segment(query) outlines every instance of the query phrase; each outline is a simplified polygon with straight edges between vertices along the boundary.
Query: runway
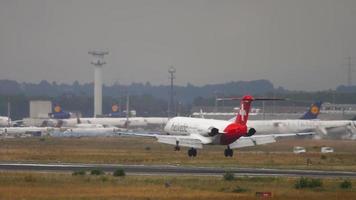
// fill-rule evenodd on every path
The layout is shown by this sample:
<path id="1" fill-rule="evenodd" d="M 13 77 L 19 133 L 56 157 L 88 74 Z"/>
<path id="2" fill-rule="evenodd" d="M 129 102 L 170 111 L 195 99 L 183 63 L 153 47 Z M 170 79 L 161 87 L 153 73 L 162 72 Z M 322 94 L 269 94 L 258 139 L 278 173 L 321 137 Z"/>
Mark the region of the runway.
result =
<path id="1" fill-rule="evenodd" d="M 229 168 L 207 167 L 191 167 L 185 166 L 163 165 L 126 165 L 104 164 L 73 164 L 69 163 L 65 164 L 60 164 L 56 163 L 50 164 L 20 163 L 0 163 L 0 171 L 34 171 L 57 172 L 71 172 L 81 170 L 85 170 L 100 169 L 106 172 L 112 172 L 119 168 L 123 168 L 127 174 L 140 175 L 184 175 L 207 176 L 220 176 L 228 171 L 233 173 L 237 176 L 272 176 L 295 177 L 305 176 L 306 177 L 335 178 L 356 178 L 356 172 L 336 171 L 306 170 L 278 169 L 250 168 Z"/>

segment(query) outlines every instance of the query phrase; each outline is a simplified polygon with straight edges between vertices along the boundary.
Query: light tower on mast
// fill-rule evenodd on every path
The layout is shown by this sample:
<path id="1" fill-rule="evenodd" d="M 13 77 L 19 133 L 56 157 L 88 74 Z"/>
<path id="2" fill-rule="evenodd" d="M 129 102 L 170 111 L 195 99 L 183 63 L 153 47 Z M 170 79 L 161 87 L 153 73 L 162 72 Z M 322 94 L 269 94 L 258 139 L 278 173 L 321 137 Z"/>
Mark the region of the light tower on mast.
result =
<path id="1" fill-rule="evenodd" d="M 94 59 L 91 63 L 93 66 L 94 64 L 94 117 L 102 115 L 102 66 L 106 64 L 106 62 L 104 60 L 104 56 L 108 54 L 110 52 L 106 51 L 101 51 L 95 50 L 93 51 L 89 51 L 88 53 L 94 57 Z"/>
<path id="2" fill-rule="evenodd" d="M 170 75 L 170 99 L 168 107 L 168 117 L 172 117 L 172 115 L 175 115 L 175 111 L 174 107 L 175 109 L 174 102 L 174 82 L 176 70 L 173 66 L 170 66 L 169 70 L 168 68 L 168 72 Z"/>

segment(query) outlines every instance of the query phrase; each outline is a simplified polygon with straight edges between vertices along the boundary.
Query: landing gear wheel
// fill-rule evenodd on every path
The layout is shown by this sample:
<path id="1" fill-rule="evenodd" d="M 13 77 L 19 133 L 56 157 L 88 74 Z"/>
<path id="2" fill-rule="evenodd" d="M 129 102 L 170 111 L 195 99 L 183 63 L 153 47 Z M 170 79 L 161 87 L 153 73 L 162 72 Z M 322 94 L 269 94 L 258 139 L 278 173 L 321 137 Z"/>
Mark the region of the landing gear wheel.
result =
<path id="1" fill-rule="evenodd" d="M 224 152 L 224 156 L 227 157 L 229 156 L 228 151 L 228 149 L 225 149 Z"/>
<path id="2" fill-rule="evenodd" d="M 197 155 L 197 150 L 193 148 L 190 148 L 188 151 L 188 156 L 191 157 L 196 157 Z"/>
<path id="3" fill-rule="evenodd" d="M 232 157 L 233 157 L 233 151 L 234 150 L 230 149 L 229 156 Z"/>
<path id="4" fill-rule="evenodd" d="M 195 149 L 193 149 L 193 157 L 196 157 L 197 155 L 197 150 Z"/>
<path id="5" fill-rule="evenodd" d="M 180 151 L 179 141 L 176 141 L 176 145 L 174 149 L 174 151 Z"/>
<path id="6" fill-rule="evenodd" d="M 228 148 L 224 150 L 224 153 L 225 157 L 232 157 L 233 155 L 233 150 L 229 148 Z"/>

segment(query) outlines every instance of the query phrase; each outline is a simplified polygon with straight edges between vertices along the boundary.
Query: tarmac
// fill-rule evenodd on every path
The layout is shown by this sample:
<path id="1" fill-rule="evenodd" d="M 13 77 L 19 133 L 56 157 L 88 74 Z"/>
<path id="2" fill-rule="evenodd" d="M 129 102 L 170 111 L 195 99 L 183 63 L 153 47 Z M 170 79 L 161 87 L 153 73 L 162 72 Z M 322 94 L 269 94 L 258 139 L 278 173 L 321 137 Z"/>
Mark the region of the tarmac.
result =
<path id="1" fill-rule="evenodd" d="M 221 176 L 227 172 L 233 173 L 237 176 L 264 176 L 287 177 L 308 177 L 331 178 L 356 178 L 356 172 L 346 171 L 335 171 L 313 170 L 280 169 L 262 168 L 239 168 L 203 167 L 186 166 L 164 165 L 128 165 L 106 164 L 88 164 L 66 163 L 52 163 L 48 164 L 26 163 L 0 163 L 0 171 L 27 171 L 50 172 L 71 172 L 83 170 L 88 171 L 95 169 L 99 169 L 109 173 L 121 168 L 129 175 L 146 175 L 165 176 L 169 175 L 176 176 L 182 175 L 191 176 Z"/>

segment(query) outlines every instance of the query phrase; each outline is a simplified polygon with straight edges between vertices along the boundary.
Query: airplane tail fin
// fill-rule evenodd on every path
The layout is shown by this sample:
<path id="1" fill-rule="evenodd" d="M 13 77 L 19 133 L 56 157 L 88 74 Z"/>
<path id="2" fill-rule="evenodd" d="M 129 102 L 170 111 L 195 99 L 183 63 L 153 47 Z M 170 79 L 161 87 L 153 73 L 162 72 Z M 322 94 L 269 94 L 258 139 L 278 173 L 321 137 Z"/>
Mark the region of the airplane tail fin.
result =
<path id="1" fill-rule="evenodd" d="M 57 119 L 65 119 L 70 118 L 70 113 L 68 112 L 63 111 L 60 105 L 59 104 L 55 104 L 55 106 L 53 108 L 53 112 L 48 114 L 50 118 Z"/>
<path id="2" fill-rule="evenodd" d="M 271 101 L 278 100 L 284 100 L 286 99 L 274 98 L 255 98 L 249 95 L 247 95 L 240 98 L 234 98 L 236 97 L 228 98 L 220 98 L 216 99 L 219 101 L 224 100 L 241 100 L 240 105 L 240 109 L 237 115 L 236 114 L 235 123 L 237 124 L 246 125 L 246 124 L 248 120 L 250 110 L 252 101 L 268 101 L 273 100 Z"/>
<path id="3" fill-rule="evenodd" d="M 314 103 L 310 106 L 309 110 L 299 119 L 316 119 L 318 116 L 320 112 L 320 110 L 322 103 L 321 101 L 318 101 Z"/>
<path id="4" fill-rule="evenodd" d="M 235 123 L 243 125 L 246 125 L 248 118 L 251 106 L 252 101 L 254 101 L 254 98 L 251 96 L 247 96 L 249 95 L 242 97 L 240 104 L 240 109 L 236 117 L 235 122 Z"/>
<path id="5" fill-rule="evenodd" d="M 115 117 L 113 118 L 118 117 L 124 117 L 123 112 L 121 112 L 120 107 L 118 104 L 113 104 L 111 108 L 111 111 L 108 115 L 108 117 Z"/>

